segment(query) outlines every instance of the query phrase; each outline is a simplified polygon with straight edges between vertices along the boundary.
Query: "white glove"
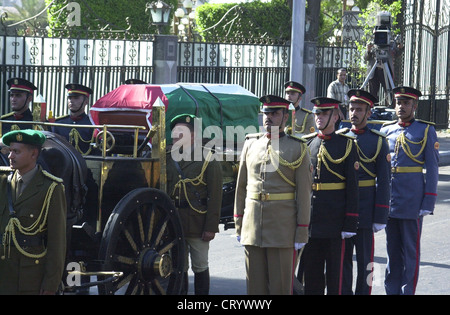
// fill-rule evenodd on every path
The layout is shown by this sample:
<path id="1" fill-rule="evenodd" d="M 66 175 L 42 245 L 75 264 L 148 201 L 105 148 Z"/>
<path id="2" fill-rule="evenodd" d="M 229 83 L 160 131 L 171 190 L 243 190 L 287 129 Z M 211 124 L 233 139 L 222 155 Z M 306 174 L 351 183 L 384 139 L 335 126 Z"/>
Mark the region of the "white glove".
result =
<path id="1" fill-rule="evenodd" d="M 431 214 L 432 212 L 428 210 L 420 210 L 419 215 L 420 216 L 425 216 Z"/>
<path id="2" fill-rule="evenodd" d="M 372 228 L 374 233 L 375 233 L 385 228 L 386 226 L 386 224 L 373 223 Z"/>
<path id="3" fill-rule="evenodd" d="M 348 238 L 352 237 L 356 235 L 356 233 L 350 232 L 348 232 L 342 231 L 341 234 L 342 239 Z"/>
<path id="4" fill-rule="evenodd" d="M 298 242 L 294 243 L 295 250 L 299 250 L 307 243 L 296 243 Z"/>

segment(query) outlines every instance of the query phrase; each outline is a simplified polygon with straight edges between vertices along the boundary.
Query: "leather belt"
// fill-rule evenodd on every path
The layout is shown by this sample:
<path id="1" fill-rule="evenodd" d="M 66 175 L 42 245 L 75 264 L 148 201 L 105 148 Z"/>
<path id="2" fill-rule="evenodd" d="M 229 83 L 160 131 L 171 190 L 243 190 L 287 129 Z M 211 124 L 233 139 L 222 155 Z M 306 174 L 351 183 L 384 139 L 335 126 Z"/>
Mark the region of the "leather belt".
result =
<path id="1" fill-rule="evenodd" d="M 341 190 L 345 189 L 346 185 L 344 182 L 340 182 L 342 183 L 314 183 L 312 184 L 312 188 L 314 191 L 327 190 Z"/>
<path id="2" fill-rule="evenodd" d="M 421 166 L 414 166 L 410 167 L 406 166 L 402 167 L 403 166 L 399 166 L 397 167 L 392 167 L 391 170 L 392 173 L 422 173 L 423 171 L 423 167 Z"/>
<path id="3" fill-rule="evenodd" d="M 294 200 L 295 198 L 295 193 L 249 193 L 248 195 L 250 199 L 265 201 L 271 201 L 290 200 Z"/>
<path id="4" fill-rule="evenodd" d="M 357 186 L 362 187 L 370 187 L 375 186 L 376 182 L 375 183 L 375 179 L 371 179 L 367 180 L 359 180 L 359 185 Z"/>

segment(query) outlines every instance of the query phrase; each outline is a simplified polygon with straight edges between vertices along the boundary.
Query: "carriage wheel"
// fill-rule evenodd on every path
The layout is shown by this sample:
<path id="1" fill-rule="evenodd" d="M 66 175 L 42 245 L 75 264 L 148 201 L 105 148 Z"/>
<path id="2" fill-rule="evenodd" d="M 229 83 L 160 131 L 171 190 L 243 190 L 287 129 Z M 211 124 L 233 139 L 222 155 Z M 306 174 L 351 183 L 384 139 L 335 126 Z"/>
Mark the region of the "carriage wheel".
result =
<path id="1" fill-rule="evenodd" d="M 106 152 L 109 152 L 114 148 L 115 144 L 115 139 L 112 133 L 108 131 L 106 131 L 106 135 L 104 138 L 103 133 L 105 132 L 101 131 L 97 134 L 96 139 L 96 145 L 99 149 L 103 151 L 103 141 L 107 141 L 106 142 Z"/>
<path id="2" fill-rule="evenodd" d="M 124 274 L 117 280 L 111 283 L 99 285 L 99 294 L 179 294 L 183 283 L 184 255 L 184 241 L 180 219 L 169 197 L 161 191 L 153 188 L 140 188 L 132 191 L 120 200 L 114 209 L 107 222 L 104 230 L 99 252 L 99 257 L 103 264 L 103 271 L 120 271 Z"/>

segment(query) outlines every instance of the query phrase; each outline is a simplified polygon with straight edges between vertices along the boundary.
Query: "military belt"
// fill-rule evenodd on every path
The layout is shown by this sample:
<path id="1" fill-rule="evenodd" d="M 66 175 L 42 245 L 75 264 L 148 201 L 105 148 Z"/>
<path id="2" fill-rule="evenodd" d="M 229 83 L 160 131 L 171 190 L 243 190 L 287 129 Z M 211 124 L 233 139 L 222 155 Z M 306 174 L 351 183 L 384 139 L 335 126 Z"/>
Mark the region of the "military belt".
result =
<path id="1" fill-rule="evenodd" d="M 391 170 L 392 173 L 422 173 L 423 169 L 423 167 L 421 166 L 416 166 L 410 167 L 406 166 L 402 167 L 401 166 L 397 167 L 392 167 Z"/>
<path id="2" fill-rule="evenodd" d="M 344 182 L 340 182 L 342 183 L 314 183 L 312 184 L 312 188 L 314 191 L 329 190 L 341 190 L 345 189 L 346 185 Z"/>
<path id="3" fill-rule="evenodd" d="M 371 179 L 367 180 L 359 180 L 359 187 L 368 187 L 375 186 L 375 179 Z"/>
<path id="4" fill-rule="evenodd" d="M 295 198 L 295 193 L 249 193 L 249 198 L 251 199 L 265 201 L 271 201 L 290 200 L 294 200 Z"/>

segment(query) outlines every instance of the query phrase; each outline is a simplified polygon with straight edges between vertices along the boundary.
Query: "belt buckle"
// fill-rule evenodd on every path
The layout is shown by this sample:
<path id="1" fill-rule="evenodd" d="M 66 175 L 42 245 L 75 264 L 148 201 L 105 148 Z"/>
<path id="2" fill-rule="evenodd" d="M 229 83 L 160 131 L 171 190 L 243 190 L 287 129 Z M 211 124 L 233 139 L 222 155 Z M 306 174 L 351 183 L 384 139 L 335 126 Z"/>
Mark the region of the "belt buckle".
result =
<path id="1" fill-rule="evenodd" d="M 269 199 L 270 194 L 268 193 L 260 193 L 260 200 L 263 201 L 268 201 Z"/>
<path id="2" fill-rule="evenodd" d="M 392 173 L 396 173 L 396 169 L 398 169 L 396 167 L 392 167 L 391 170 Z"/>
<path id="3" fill-rule="evenodd" d="M 312 188 L 313 190 L 317 190 L 317 185 L 318 187 L 317 183 L 312 183 Z"/>

